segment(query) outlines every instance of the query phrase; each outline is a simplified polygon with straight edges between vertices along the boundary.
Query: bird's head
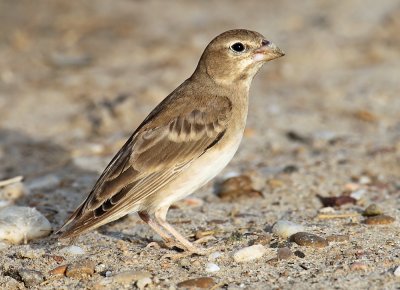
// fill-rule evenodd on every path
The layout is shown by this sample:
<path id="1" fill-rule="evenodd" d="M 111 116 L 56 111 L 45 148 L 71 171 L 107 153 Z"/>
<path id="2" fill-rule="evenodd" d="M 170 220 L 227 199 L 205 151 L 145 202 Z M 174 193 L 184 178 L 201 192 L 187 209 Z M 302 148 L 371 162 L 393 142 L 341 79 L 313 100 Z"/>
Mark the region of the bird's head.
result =
<path id="1" fill-rule="evenodd" d="M 203 53 L 195 73 L 205 73 L 217 83 L 223 85 L 230 85 L 242 82 L 249 86 L 254 76 L 264 63 L 284 55 L 284 52 L 271 42 L 267 40 L 264 36 L 256 32 L 242 29 L 228 31 L 221 34 L 212 40 L 206 48 Z"/>

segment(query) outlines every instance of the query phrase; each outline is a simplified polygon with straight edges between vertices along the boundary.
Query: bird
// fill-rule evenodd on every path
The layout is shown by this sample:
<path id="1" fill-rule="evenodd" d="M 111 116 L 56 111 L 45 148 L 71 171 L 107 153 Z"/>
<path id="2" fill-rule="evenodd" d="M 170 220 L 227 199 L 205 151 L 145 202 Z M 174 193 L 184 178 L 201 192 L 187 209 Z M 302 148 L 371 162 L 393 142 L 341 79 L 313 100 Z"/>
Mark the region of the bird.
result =
<path id="1" fill-rule="evenodd" d="M 166 219 L 169 207 L 175 202 L 188 196 L 214 178 L 232 159 L 237 150 L 242 138 L 248 113 L 249 89 L 254 76 L 266 62 L 284 56 L 284 52 L 260 33 L 244 29 L 235 29 L 224 32 L 213 39 L 206 47 L 193 74 L 156 106 L 133 133 L 107 166 L 88 195 L 67 220 L 58 232 L 59 239 L 73 238 L 134 212 L 163 239 L 165 245 L 170 248 L 176 247 L 188 253 L 202 253 L 204 250 L 191 242 L 175 229 Z"/>

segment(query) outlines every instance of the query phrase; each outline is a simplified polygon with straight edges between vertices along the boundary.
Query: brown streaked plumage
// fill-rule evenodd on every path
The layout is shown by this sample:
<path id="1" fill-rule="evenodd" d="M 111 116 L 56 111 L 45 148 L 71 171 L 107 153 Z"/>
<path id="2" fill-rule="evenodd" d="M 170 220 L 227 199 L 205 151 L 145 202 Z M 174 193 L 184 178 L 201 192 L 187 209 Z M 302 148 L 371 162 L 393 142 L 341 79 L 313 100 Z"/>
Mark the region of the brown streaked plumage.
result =
<path id="1" fill-rule="evenodd" d="M 88 196 L 62 227 L 60 238 L 70 238 L 89 231 L 132 212 L 138 212 L 140 217 L 164 239 L 167 245 L 176 246 L 192 252 L 200 251 L 166 222 L 166 216 L 169 206 L 175 201 L 185 197 L 206 183 L 222 170 L 234 155 L 241 140 L 247 117 L 249 88 L 254 75 L 265 62 L 284 55 L 282 51 L 258 33 L 242 29 L 228 31 L 216 37 L 206 48 L 193 75 L 179 86 L 156 107 L 136 130 L 112 160 L 103 173 Z"/>

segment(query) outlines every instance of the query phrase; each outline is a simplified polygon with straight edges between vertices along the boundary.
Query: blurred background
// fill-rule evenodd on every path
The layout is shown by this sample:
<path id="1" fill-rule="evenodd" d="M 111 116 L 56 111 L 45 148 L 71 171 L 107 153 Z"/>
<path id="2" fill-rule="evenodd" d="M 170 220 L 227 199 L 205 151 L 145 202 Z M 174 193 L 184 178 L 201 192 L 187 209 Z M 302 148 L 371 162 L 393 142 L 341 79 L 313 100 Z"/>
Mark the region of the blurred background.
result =
<path id="1" fill-rule="evenodd" d="M 398 124 L 399 102 L 398 88 L 400 73 L 399 59 L 400 49 L 400 2 L 392 0 L 375 1 L 371 0 L 333 1 L 263 1 L 65 1 L 56 0 L 23 1 L 1 0 L 0 8 L 0 128 L 18 131 L 37 139 L 50 139 L 55 142 L 87 139 L 88 134 L 104 134 L 109 137 L 115 134 L 129 134 L 156 104 L 192 73 L 204 48 L 213 37 L 228 29 L 245 28 L 258 31 L 277 44 L 287 53 L 286 57 L 267 65 L 255 79 L 252 89 L 252 111 L 249 122 L 263 124 L 265 115 L 277 114 L 269 124 L 279 129 L 288 124 L 301 127 L 307 122 L 307 127 L 328 125 L 342 131 L 341 123 L 355 112 L 364 120 L 377 122 L 373 127 L 381 133 Z M 363 129 L 355 120 L 350 132 L 359 133 Z M 289 122 L 280 119 L 283 113 Z"/>

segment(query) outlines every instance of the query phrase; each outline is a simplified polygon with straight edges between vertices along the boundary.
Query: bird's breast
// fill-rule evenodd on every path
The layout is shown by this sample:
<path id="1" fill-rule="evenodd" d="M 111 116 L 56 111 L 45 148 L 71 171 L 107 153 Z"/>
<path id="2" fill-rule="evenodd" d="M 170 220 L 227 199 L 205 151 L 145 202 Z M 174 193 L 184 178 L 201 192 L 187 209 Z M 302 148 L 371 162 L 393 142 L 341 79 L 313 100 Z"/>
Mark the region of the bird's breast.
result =
<path id="1" fill-rule="evenodd" d="M 232 159 L 238 148 L 242 138 L 242 132 L 237 132 L 237 135 L 230 135 L 228 139 L 222 138 L 216 146 L 211 148 L 198 158 L 191 163 L 189 167 L 185 169 L 183 173 L 175 180 L 160 192 L 155 199 L 152 200 L 152 207 L 155 209 L 159 207 L 166 206 L 191 194 L 209 181 L 222 171 L 230 161 Z"/>

